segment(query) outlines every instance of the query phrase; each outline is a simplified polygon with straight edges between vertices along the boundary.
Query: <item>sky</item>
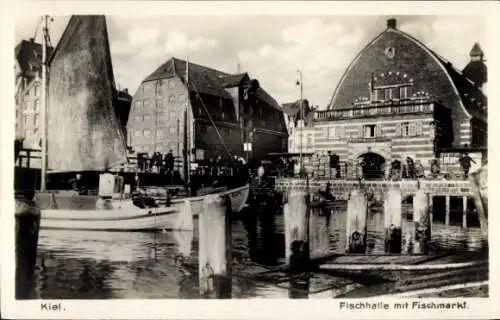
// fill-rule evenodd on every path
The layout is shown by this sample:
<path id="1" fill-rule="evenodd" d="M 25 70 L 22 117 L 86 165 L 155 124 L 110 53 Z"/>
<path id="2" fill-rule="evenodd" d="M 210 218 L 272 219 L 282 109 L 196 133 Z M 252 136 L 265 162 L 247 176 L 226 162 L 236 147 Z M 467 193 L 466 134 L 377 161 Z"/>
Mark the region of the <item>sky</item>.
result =
<path id="1" fill-rule="evenodd" d="M 107 16 L 107 22 L 115 79 L 120 88 L 128 88 L 133 95 L 141 81 L 171 57 L 185 58 L 189 56 L 190 61 L 230 73 L 237 73 L 239 63 L 241 71 L 248 72 L 251 78 L 258 79 L 262 87 L 267 91 L 281 104 L 299 99 L 300 91 L 297 85 L 297 70 L 301 71 L 303 78 L 303 97 L 321 109 L 326 108 L 342 75 L 351 61 L 364 46 L 385 29 L 387 18 L 397 18 L 398 28 L 414 36 L 460 69 L 469 61 L 469 52 L 475 42 L 479 42 L 488 59 L 488 45 L 484 17 L 478 16 L 286 16 L 207 16 L 175 16 L 171 15 L 155 16 L 114 16 Z M 15 38 L 16 42 L 34 37 L 38 18 L 33 16 L 21 16 L 16 18 Z M 56 44 L 68 21 L 69 16 L 54 16 L 50 26 L 52 44 Z M 37 42 L 42 40 L 38 31 Z"/>

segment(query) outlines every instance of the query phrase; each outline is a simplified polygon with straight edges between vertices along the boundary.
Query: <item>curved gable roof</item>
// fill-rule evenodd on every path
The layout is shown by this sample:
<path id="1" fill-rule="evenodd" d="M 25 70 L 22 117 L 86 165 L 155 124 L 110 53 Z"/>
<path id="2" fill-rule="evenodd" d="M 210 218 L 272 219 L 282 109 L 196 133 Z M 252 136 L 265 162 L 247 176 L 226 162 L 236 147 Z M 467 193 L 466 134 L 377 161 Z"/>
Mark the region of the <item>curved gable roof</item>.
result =
<path id="1" fill-rule="evenodd" d="M 387 71 L 404 75 L 406 79 L 413 79 L 415 89 L 429 91 L 432 96 L 454 110 L 461 110 L 468 117 L 474 116 L 484 120 L 486 115 L 479 105 L 486 105 L 486 98 L 478 88 L 460 72 L 454 68 L 450 63 L 428 48 L 423 43 L 402 31 L 392 28 L 388 28 L 378 35 L 359 52 L 348 67 L 338 83 L 329 105 L 327 109 L 336 109 L 348 107 L 359 96 L 369 96 L 369 88 L 368 84 L 372 73 L 388 76 Z M 394 46 L 396 54 L 393 59 L 384 53 L 388 46 Z M 473 96 L 474 100 L 469 99 Z"/>

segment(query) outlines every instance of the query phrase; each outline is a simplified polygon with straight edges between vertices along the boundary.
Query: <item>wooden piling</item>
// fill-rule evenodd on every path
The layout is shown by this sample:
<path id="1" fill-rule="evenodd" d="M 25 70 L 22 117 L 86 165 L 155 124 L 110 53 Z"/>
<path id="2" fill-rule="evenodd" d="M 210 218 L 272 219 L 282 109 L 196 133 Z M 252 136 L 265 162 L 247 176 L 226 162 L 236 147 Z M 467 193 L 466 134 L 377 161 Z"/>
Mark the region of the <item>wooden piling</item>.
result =
<path id="1" fill-rule="evenodd" d="M 419 189 L 417 191 L 413 201 L 413 220 L 414 224 L 412 237 L 413 239 L 413 248 L 412 253 L 419 254 L 428 254 L 431 235 L 431 228 L 430 205 L 429 195 L 424 192 L 423 190 Z"/>
<path id="2" fill-rule="evenodd" d="M 468 202 L 468 198 L 467 196 L 463 196 L 463 203 L 462 207 L 463 211 L 463 217 L 462 226 L 463 228 L 467 228 L 467 220 Z"/>
<path id="3" fill-rule="evenodd" d="M 230 218 L 231 202 L 229 197 L 209 196 L 204 199 L 204 210 L 199 216 L 199 285 L 200 295 L 205 298 L 230 299 L 232 294 L 231 263 L 231 227 Z"/>
<path id="4" fill-rule="evenodd" d="M 179 230 L 190 231 L 194 230 L 193 219 L 192 211 L 191 208 L 191 204 L 189 200 L 184 200 L 184 203 L 181 208 L 177 219 L 174 226 L 173 227 L 174 230 Z"/>
<path id="5" fill-rule="evenodd" d="M 401 190 L 394 188 L 390 188 L 387 192 L 384 203 L 384 216 L 385 238 L 385 253 L 401 253 L 402 249 L 402 199 Z"/>
<path id="6" fill-rule="evenodd" d="M 31 298 L 34 283 L 33 278 L 37 254 L 37 249 L 41 210 L 34 199 L 34 192 L 28 193 L 16 194 L 15 199 L 15 229 L 16 245 L 15 249 L 16 255 L 16 270 L 15 293 L 16 299 L 27 299 Z"/>
<path id="7" fill-rule="evenodd" d="M 366 253 L 367 227 L 368 202 L 366 196 L 359 190 L 356 189 L 351 192 L 347 207 L 346 236 L 347 237 L 346 248 L 346 253 Z"/>
<path id="8" fill-rule="evenodd" d="M 304 265 L 309 261 L 308 209 L 308 196 L 307 192 L 293 190 L 288 192 L 287 199 L 284 205 L 285 240 L 285 255 L 286 263 L 290 265 L 290 271 L 292 272 L 304 269 Z"/>
<path id="9" fill-rule="evenodd" d="M 450 223 L 450 197 L 451 196 L 447 195 L 445 197 L 445 225 L 449 225 Z"/>

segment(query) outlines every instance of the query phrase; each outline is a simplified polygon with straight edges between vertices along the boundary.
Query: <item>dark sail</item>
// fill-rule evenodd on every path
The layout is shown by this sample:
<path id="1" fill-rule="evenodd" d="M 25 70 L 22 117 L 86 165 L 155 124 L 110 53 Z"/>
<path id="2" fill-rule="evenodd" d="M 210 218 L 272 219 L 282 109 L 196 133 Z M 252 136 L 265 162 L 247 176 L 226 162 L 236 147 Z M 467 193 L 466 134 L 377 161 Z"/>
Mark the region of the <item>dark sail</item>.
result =
<path id="1" fill-rule="evenodd" d="M 47 111 L 48 122 L 47 139 L 48 169 L 56 171 L 71 171 L 104 170 L 126 162 L 126 141 L 113 107 L 117 102 L 105 16 L 72 16 L 49 62 L 48 100 Z"/>

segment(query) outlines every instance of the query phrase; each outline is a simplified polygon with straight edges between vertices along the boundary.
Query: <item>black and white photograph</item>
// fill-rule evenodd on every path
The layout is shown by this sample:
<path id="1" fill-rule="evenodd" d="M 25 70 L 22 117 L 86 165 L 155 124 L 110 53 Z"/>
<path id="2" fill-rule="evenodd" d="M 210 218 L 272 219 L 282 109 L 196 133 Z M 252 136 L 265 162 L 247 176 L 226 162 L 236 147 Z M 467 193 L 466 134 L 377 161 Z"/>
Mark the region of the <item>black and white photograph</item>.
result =
<path id="1" fill-rule="evenodd" d="M 15 253 L 11 275 L 12 295 L 15 302 L 32 303 L 42 317 L 60 317 L 67 311 L 66 300 L 121 300 L 124 305 L 137 300 L 184 300 L 193 302 L 204 300 L 254 300 L 276 302 L 271 317 L 280 318 L 280 299 L 317 299 L 343 312 L 389 309 L 391 313 L 428 311 L 432 313 L 470 311 L 469 297 L 489 302 L 485 310 L 499 311 L 492 301 L 490 251 L 488 205 L 488 136 L 488 88 L 497 56 L 486 9 L 458 14 L 383 11 L 342 13 L 326 12 L 283 14 L 204 13 L 198 6 L 196 15 L 170 13 L 166 2 L 158 12 L 120 14 L 120 9 L 57 13 L 46 0 L 47 10 L 28 15 L 18 8 L 13 15 L 13 44 L 5 46 L 15 75 L 5 94 L 4 110 L 10 108 L 9 136 L 2 138 L 2 150 L 14 146 L 13 158 L 2 159 L 2 173 L 13 170 L 11 191 L 13 218 L 1 230 L 14 230 L 12 246 L 1 246 Z"/>

